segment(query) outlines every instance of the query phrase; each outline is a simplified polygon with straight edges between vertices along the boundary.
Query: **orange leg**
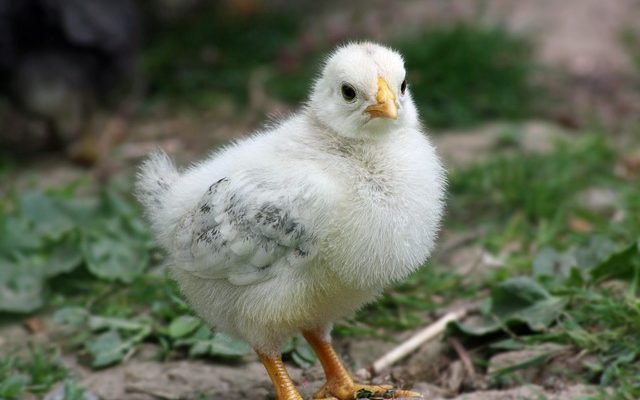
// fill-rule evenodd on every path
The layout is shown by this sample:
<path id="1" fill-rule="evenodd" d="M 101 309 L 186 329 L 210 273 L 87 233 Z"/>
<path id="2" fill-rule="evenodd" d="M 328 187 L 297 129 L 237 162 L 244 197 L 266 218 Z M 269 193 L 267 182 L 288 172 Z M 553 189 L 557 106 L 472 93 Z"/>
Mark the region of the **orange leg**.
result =
<path id="1" fill-rule="evenodd" d="M 265 367 L 274 385 L 276 392 L 277 400 L 303 400 L 296 388 L 288 373 L 280 355 L 274 356 L 269 356 L 256 351 L 261 361 Z"/>
<path id="2" fill-rule="evenodd" d="M 367 398 L 378 397 L 387 398 L 422 397 L 419 393 L 403 390 L 398 390 L 386 385 L 382 386 L 368 385 L 364 385 L 355 383 L 337 355 L 330 342 L 316 331 L 304 331 L 303 335 L 313 349 L 316 353 L 325 373 L 327 381 L 322 387 L 314 396 L 315 399 L 328 398 L 334 397 L 340 400 L 352 400 L 358 398 Z"/>

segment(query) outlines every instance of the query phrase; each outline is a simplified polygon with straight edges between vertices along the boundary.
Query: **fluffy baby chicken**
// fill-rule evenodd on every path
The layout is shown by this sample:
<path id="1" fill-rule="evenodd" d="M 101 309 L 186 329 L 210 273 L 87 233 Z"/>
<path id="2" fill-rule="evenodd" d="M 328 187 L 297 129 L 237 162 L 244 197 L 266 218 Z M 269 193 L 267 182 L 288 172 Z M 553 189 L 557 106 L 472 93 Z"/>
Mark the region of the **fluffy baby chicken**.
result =
<path id="1" fill-rule="evenodd" d="M 328 380 L 313 398 L 348 400 L 365 393 L 380 397 L 414 397 L 420 394 L 381 386 L 355 384 L 330 344 L 331 324 L 375 299 L 385 287 L 403 278 L 423 264 L 433 248 L 443 209 L 445 181 L 443 169 L 433 148 L 421 128 L 405 77 L 406 73 L 401 55 L 390 49 L 373 43 L 357 43 L 338 48 L 328 59 L 303 110 L 268 130 L 262 131 L 213 153 L 209 158 L 179 173 L 164 153 L 154 154 L 141 168 L 137 188 L 158 239 L 171 258 L 172 275 L 197 314 L 213 328 L 247 341 L 254 347 L 273 382 L 279 400 L 301 399 L 280 357 L 279 346 L 290 336 L 301 332 L 317 354 Z"/>

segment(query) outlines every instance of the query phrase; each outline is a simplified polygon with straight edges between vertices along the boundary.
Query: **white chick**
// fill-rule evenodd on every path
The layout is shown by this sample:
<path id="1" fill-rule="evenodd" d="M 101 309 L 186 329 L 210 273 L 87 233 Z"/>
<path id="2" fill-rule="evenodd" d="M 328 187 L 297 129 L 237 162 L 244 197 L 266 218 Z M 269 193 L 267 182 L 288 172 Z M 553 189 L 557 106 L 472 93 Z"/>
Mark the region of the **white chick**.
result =
<path id="1" fill-rule="evenodd" d="M 388 398 L 420 396 L 414 392 L 354 383 L 330 344 L 330 324 L 374 300 L 384 288 L 408 275 L 423 264 L 433 248 L 442 214 L 445 185 L 444 172 L 432 145 L 423 132 L 405 78 L 406 73 L 401 55 L 387 47 L 367 42 L 341 46 L 328 58 L 303 110 L 274 126 L 214 152 L 210 157 L 180 173 L 163 152 L 154 155 L 142 165 L 136 188 L 160 243 L 170 255 L 172 275 L 197 314 L 213 328 L 247 341 L 256 351 L 272 379 L 279 400 L 301 399 L 281 360 L 279 349 L 284 340 L 300 331 L 317 353 L 328 380 L 313 397 L 345 400 L 369 394 Z"/>

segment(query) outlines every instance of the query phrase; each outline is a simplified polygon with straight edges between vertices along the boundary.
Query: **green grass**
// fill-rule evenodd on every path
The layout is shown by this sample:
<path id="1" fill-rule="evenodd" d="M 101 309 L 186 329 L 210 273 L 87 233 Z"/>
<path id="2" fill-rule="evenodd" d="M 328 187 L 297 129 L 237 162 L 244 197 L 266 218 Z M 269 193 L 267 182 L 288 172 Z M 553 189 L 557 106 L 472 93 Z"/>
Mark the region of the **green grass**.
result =
<path id="1" fill-rule="evenodd" d="M 577 348 L 586 350 L 592 354 L 596 354 L 596 359 L 588 365 L 592 381 L 607 386 L 615 386 L 620 385 L 620 394 L 627 393 L 635 398 L 640 397 L 640 367 L 638 360 L 640 349 L 640 338 L 637 333 L 640 328 L 640 301 L 637 295 L 637 291 L 629 290 L 625 293 L 620 293 L 613 290 L 583 290 L 572 292 L 572 309 L 561 321 L 558 327 L 554 329 L 558 335 L 557 341 L 571 344 Z"/>
<path id="2" fill-rule="evenodd" d="M 240 104 L 246 104 L 248 88 L 252 73 L 256 68 L 265 67 L 278 68 L 278 59 L 284 56 L 286 47 L 293 42 L 301 28 L 298 15 L 284 13 L 272 14 L 258 14 L 247 17 L 220 15 L 212 8 L 165 26 L 156 26 L 144 53 L 143 64 L 149 83 L 151 94 L 154 98 L 166 100 L 174 104 L 180 104 L 190 107 L 205 107 L 220 101 L 233 101 Z M 306 87 L 300 87 L 298 93 L 306 92 Z M 286 82 L 287 78 L 283 76 L 281 82 Z"/>
<path id="3" fill-rule="evenodd" d="M 314 77 L 319 71 L 322 61 L 336 44 L 320 39 L 303 46 L 298 38 L 305 28 L 305 16 L 293 13 L 258 13 L 248 17 L 219 15 L 212 9 L 165 26 L 156 26 L 144 53 L 143 63 L 152 99 L 190 107 L 206 108 L 219 101 L 231 101 L 241 107 L 246 105 L 248 89 L 254 72 L 261 70 L 266 73 L 265 88 L 271 96 L 291 104 L 298 104 L 306 98 Z M 540 92 L 531 85 L 534 70 L 530 43 L 499 28 L 487 28 L 471 22 L 454 26 L 433 28 L 417 36 L 391 40 L 388 44 L 398 49 L 405 56 L 409 83 L 423 119 L 429 127 L 467 126 L 477 122 L 496 118 L 515 119 L 531 115 L 534 111 L 533 97 L 540 99 Z M 350 37 L 351 41 L 368 37 Z"/>
<path id="4" fill-rule="evenodd" d="M 587 187 L 608 182 L 611 176 L 610 167 L 614 156 L 600 136 L 589 136 L 558 144 L 551 154 L 532 154 L 525 157 L 517 153 L 512 156 L 496 156 L 486 162 L 456 174 L 451 181 L 451 198 L 457 211 L 467 210 L 470 214 L 481 211 L 484 216 L 489 216 L 493 219 L 502 220 L 514 213 L 521 213 L 525 219 L 533 223 L 552 218 L 559 213 L 576 206 L 575 195 Z M 467 215 L 462 215 L 460 219 L 466 219 Z M 480 192 L 484 196 L 477 196 Z"/>
<path id="5" fill-rule="evenodd" d="M 395 46 L 404 56 L 408 71 L 408 79 L 414 99 L 419 106 L 423 120 L 431 127 L 467 126 L 488 119 L 515 119 L 532 115 L 533 98 L 540 99 L 540 93 L 535 91 L 531 82 L 534 64 L 531 52 L 531 44 L 522 38 L 516 37 L 499 27 L 488 28 L 471 24 L 461 24 L 452 26 L 437 27 L 418 37 L 411 37 L 396 42 Z"/>
<path id="6" fill-rule="evenodd" d="M 552 243 L 562 246 L 576 239 L 569 227 L 570 219 L 577 217 L 588 220 L 598 228 L 610 229 L 608 216 L 598 215 L 586 208 L 579 200 L 579 194 L 590 187 L 605 187 L 630 197 L 624 203 L 626 207 L 634 207 L 631 199 L 637 195 L 629 192 L 628 184 L 615 177 L 613 173 L 615 154 L 606 144 L 601 136 L 587 135 L 559 144 L 548 154 L 531 154 L 524 157 L 518 152 L 511 156 L 498 156 L 466 170 L 452 172 L 450 187 L 450 202 L 449 225 L 461 229 L 467 227 L 470 220 L 477 226 L 489 226 L 489 231 L 482 241 L 492 250 L 501 248 L 513 240 L 524 241 L 528 245 L 540 246 Z M 621 231 L 615 234 L 617 238 L 624 235 L 628 240 L 629 236 Z M 628 226 L 629 231 L 634 231 L 634 227 Z"/>
<path id="7" fill-rule="evenodd" d="M 59 354 L 50 348 L 38 347 L 28 349 L 27 354 L 5 354 L 0 357 L 0 399 L 13 399 L 22 398 L 27 393 L 41 395 L 47 393 L 58 381 L 65 380 L 62 391 L 65 400 L 79 400 L 83 398 L 84 390 L 69 373 L 59 360 Z"/>

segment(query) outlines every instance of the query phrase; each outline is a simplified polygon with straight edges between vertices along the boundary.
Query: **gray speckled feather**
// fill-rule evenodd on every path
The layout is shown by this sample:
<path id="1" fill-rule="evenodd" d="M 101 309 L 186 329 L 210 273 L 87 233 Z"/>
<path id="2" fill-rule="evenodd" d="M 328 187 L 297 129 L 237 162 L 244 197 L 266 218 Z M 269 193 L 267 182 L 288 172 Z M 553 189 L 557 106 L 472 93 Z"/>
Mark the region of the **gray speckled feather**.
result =
<path id="1" fill-rule="evenodd" d="M 256 185 L 238 178 L 233 181 L 229 178 L 223 178 L 210 186 L 196 207 L 184 217 L 174 233 L 174 253 L 176 260 L 176 266 L 204 279 L 227 279 L 232 283 L 238 285 L 247 285 L 263 281 L 272 277 L 276 268 L 301 266 L 316 254 L 314 236 L 307 231 L 295 216 L 296 211 L 290 198 L 274 196 L 281 188 Z"/>

